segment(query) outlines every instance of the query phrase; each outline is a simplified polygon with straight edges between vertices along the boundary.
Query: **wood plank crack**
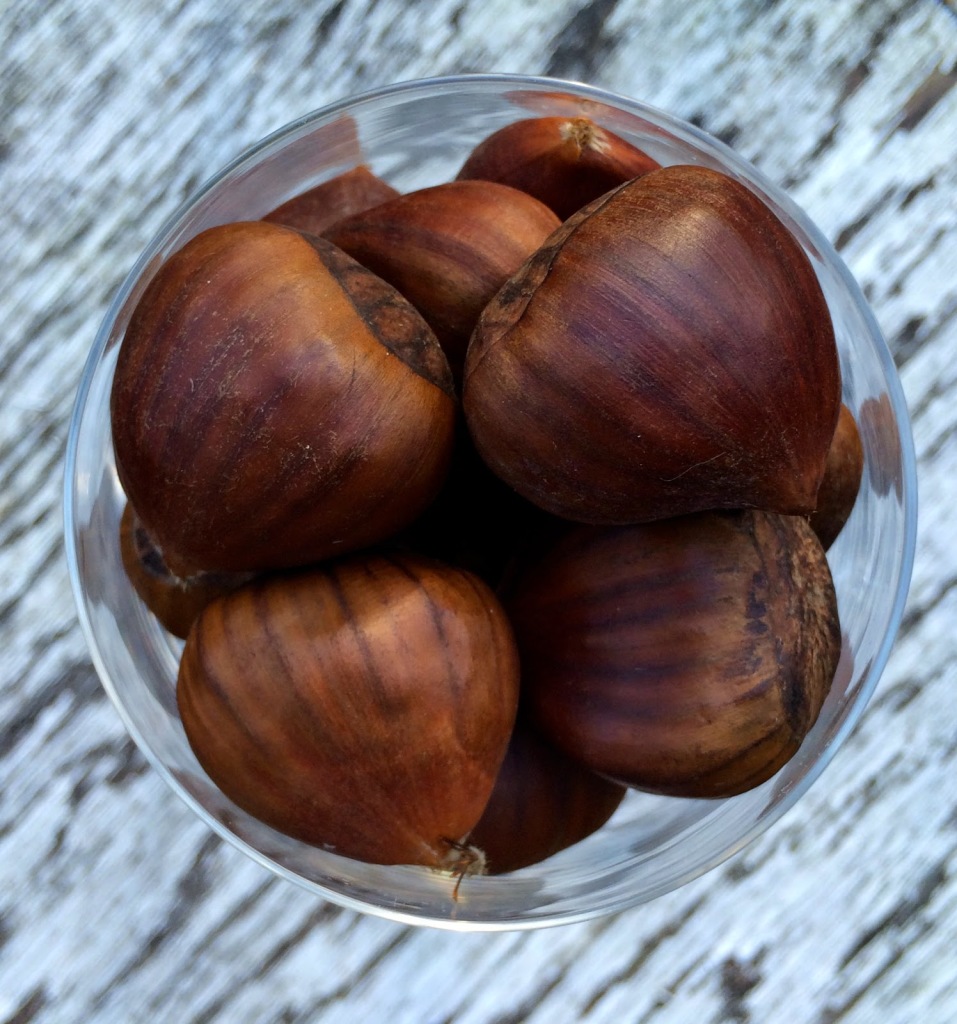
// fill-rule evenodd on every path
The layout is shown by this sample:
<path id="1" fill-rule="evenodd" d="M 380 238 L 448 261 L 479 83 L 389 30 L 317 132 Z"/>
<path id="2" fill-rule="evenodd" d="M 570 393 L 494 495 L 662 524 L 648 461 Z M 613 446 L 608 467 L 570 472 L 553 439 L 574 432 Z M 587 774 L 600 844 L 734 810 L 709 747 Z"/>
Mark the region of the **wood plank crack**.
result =
<path id="1" fill-rule="evenodd" d="M 911 131 L 924 120 L 957 82 L 957 65 L 947 71 L 942 71 L 939 64 L 905 102 L 900 118 L 895 126 L 895 130 Z"/>
<path id="2" fill-rule="evenodd" d="M 878 938 L 884 937 L 885 933 L 892 930 L 899 930 L 909 923 L 927 907 L 936 893 L 945 883 L 949 876 L 947 858 L 931 867 L 922 877 L 911 894 L 900 901 L 876 923 L 865 931 L 855 944 L 844 954 L 839 965 L 840 969 L 844 970 L 868 947 Z"/>
<path id="3" fill-rule="evenodd" d="M 615 10 L 618 0 L 592 0 L 578 10 L 555 37 L 553 44 L 554 48 L 545 71 L 545 75 L 568 78 L 573 77 L 586 81 L 595 77 L 599 71 L 602 63 L 614 49 L 615 40 L 605 32 L 606 23 Z"/>
<path id="4" fill-rule="evenodd" d="M 38 1015 L 45 1009 L 49 1001 L 45 986 L 37 986 L 23 1001 L 10 1017 L 5 1020 L 2 1024 L 28 1024 L 36 1019 Z"/>
<path id="5" fill-rule="evenodd" d="M 280 1012 L 274 1020 L 276 1024 L 309 1024 L 322 1019 L 326 1010 L 330 1007 L 350 997 L 355 992 L 357 977 L 351 977 L 342 981 L 332 990 L 319 999 L 312 1002 L 307 1008 L 300 1010 L 288 1008 Z M 363 965 L 358 975 L 359 979 L 372 976 L 376 968 L 389 956 L 412 939 L 415 934 L 414 930 L 408 929 L 400 932 L 392 939 L 376 951 L 375 955 Z M 191 1024 L 204 1024 L 196 1021 Z"/>
<path id="6" fill-rule="evenodd" d="M 192 862 L 177 884 L 172 904 L 163 922 L 141 944 L 139 949 L 114 973 L 105 982 L 91 1000 L 91 1012 L 98 1013 L 104 1007 L 116 987 L 125 981 L 148 962 L 179 933 L 189 924 L 201 899 L 209 891 L 211 875 L 211 860 L 222 844 L 219 837 L 210 833 L 200 845 Z"/>
<path id="7" fill-rule="evenodd" d="M 595 1008 L 611 989 L 629 982 L 641 969 L 660 946 L 667 940 L 676 936 L 686 924 L 696 916 L 707 901 L 707 897 L 703 897 L 692 903 L 683 913 L 668 922 L 643 943 L 629 963 L 606 981 L 583 1007 L 581 1013 L 583 1018 Z"/>
<path id="8" fill-rule="evenodd" d="M 64 669 L 58 677 L 21 703 L 16 713 L 0 730 L 0 758 L 8 757 L 17 743 L 27 732 L 43 712 L 67 693 L 76 705 L 84 704 L 104 696 L 97 676 L 90 662 L 76 662 Z"/>

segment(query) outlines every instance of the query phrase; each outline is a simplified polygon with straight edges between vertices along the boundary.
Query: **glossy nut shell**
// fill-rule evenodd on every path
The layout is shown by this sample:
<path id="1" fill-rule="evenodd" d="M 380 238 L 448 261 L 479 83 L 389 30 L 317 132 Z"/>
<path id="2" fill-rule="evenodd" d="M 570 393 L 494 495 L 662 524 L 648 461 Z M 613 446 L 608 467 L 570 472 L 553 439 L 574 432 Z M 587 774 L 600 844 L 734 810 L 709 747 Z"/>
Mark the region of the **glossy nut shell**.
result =
<path id="1" fill-rule="evenodd" d="M 201 765 L 222 791 L 247 812 L 291 836 L 365 862 L 417 864 L 441 868 L 461 860 L 460 844 L 481 816 L 506 750 L 518 703 L 518 663 L 511 630 L 499 603 L 477 577 L 421 558 L 358 556 L 318 569 L 253 583 L 205 608 L 186 642 L 177 683 L 177 702 L 186 733 Z"/>
<path id="2" fill-rule="evenodd" d="M 738 794 L 767 780 L 794 755 L 819 714 L 834 677 L 842 645 L 836 598 L 823 548 L 804 518 L 752 512 L 704 513 L 624 529 L 581 527 L 564 537 L 519 584 L 509 607 L 522 658 L 523 686 L 532 720 L 555 745 L 591 769 L 628 785 L 673 796 L 720 797 Z"/>
<path id="3" fill-rule="evenodd" d="M 456 379 L 460 377 L 468 342 L 481 311 L 504 283 L 560 224 L 558 218 L 538 200 L 504 185 L 482 181 L 458 181 L 417 190 L 340 221 L 324 235 L 399 291 L 416 307 L 435 332 L 447 356 Z"/>
<path id="4" fill-rule="evenodd" d="M 809 258 L 785 226 L 754 193 L 724 174 L 703 168 L 675 166 L 652 172 L 624 186 L 569 220 L 500 291 L 483 313 L 469 346 L 463 386 L 463 407 L 478 450 L 489 466 L 520 493 L 554 514 L 594 524 L 628 524 L 713 508 L 751 507 L 796 514 L 812 512 L 840 406 L 840 370 L 829 309 Z"/>
<path id="5" fill-rule="evenodd" d="M 337 221 L 380 204 L 399 195 L 398 191 L 377 176 L 366 165 L 361 165 L 319 184 L 287 201 L 264 216 L 262 220 L 286 225 L 306 233 L 320 235 Z"/>
<path id="6" fill-rule="evenodd" d="M 208 570 L 241 571 L 304 564 L 376 542 L 404 527 L 429 503 L 443 482 L 451 454 L 456 405 L 447 363 L 426 323 L 400 294 L 328 243 L 279 225 L 250 221 L 210 229 L 185 244 L 153 277 L 134 311 L 118 355 L 110 406 L 117 470 L 128 497 L 174 573 L 181 577 Z"/>
<path id="7" fill-rule="evenodd" d="M 524 191 L 545 203 L 563 220 L 596 198 L 623 183 L 658 168 L 657 161 L 619 136 L 585 116 L 571 117 L 550 116 L 524 119 L 501 128 L 475 147 L 459 172 L 458 178 L 496 181 Z"/>

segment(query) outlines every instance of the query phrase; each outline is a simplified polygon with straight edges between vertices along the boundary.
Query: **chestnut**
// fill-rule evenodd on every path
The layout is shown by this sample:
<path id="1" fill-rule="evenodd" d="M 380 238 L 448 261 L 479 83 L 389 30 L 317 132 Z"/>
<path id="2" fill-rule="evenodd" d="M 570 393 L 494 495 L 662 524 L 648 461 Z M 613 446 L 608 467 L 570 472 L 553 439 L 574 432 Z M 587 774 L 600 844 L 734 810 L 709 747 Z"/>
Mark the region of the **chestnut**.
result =
<path id="1" fill-rule="evenodd" d="M 563 536 L 518 582 L 507 604 L 521 656 L 523 696 L 531 722 L 558 748 L 592 770 L 627 785 L 672 796 L 716 798 L 739 794 L 767 780 L 793 756 L 816 720 L 833 681 L 842 645 L 836 598 L 824 550 L 804 517 L 745 511 L 706 512 L 630 527 L 579 527 Z"/>
<path id="2" fill-rule="evenodd" d="M 519 722 L 516 726 L 490 798 L 481 819 L 470 834 L 469 843 L 482 850 L 487 874 L 507 873 L 539 862 L 581 841 L 607 823 L 627 792 L 624 786 L 594 773 L 558 750 L 526 724 Z"/>
<path id="3" fill-rule="evenodd" d="M 477 449 L 490 467 L 517 491 L 552 514 L 591 524 L 624 525 L 707 509 L 751 507 L 793 515 L 812 512 L 841 406 L 841 382 L 836 344 L 827 302 L 809 258 L 789 230 L 755 193 L 725 174 L 701 167 L 671 165 L 622 186 L 570 218 L 503 287 L 483 311 L 469 345 L 463 381 L 463 409 Z"/>
<path id="4" fill-rule="evenodd" d="M 816 508 L 808 518 L 826 550 L 832 545 L 848 520 L 855 504 L 863 476 L 864 454 L 860 435 L 855 418 L 848 407 L 842 404 L 836 430 L 828 451 L 822 483 L 818 492 Z"/>
<path id="5" fill-rule="evenodd" d="M 460 420 L 457 426 L 455 446 L 448 475 L 436 498 L 413 523 L 393 539 L 392 544 L 469 570 L 480 576 L 497 592 L 506 583 L 514 564 L 544 534 L 553 528 L 554 518 L 515 492 L 487 467 L 476 451 L 464 423 Z"/>
<path id="6" fill-rule="evenodd" d="M 481 856 L 464 842 L 483 813 L 508 745 L 518 703 L 518 661 L 511 629 L 500 603 L 477 576 L 414 556 L 368 553 L 310 569 L 263 577 L 206 606 L 185 643 L 177 684 L 177 701 L 184 729 L 199 762 L 216 785 L 242 809 L 285 834 L 354 859 L 381 864 L 415 864 L 458 871 L 481 868 Z"/>
<path id="7" fill-rule="evenodd" d="M 373 173 L 367 165 L 360 165 L 291 198 L 265 215 L 262 219 L 269 222 L 284 224 L 306 233 L 319 235 L 337 221 L 380 204 L 399 195 L 398 191 Z"/>
<path id="8" fill-rule="evenodd" d="M 131 505 L 126 503 L 120 521 L 119 545 L 124 570 L 138 596 L 166 630 L 176 637 L 184 639 L 200 611 L 215 598 L 227 594 L 251 578 L 251 574 L 207 572 L 201 573 L 188 579 L 180 579 L 170 572 L 160 551 L 146 531 Z"/>
<path id="9" fill-rule="evenodd" d="M 555 214 L 531 196 L 503 185 L 481 181 L 462 181 L 446 183 L 414 191 L 337 222 L 323 235 L 396 288 L 417 308 L 438 336 L 456 379 L 460 377 L 467 344 L 481 310 L 508 279 L 560 224 Z"/>
<path id="10" fill-rule="evenodd" d="M 658 162 L 624 139 L 585 116 L 546 116 L 519 120 L 499 129 L 475 147 L 458 173 L 457 180 L 480 179 L 499 182 L 524 191 L 542 201 L 564 220 L 588 203 L 617 186 L 657 168 Z"/>
<path id="11" fill-rule="evenodd" d="M 150 280 L 132 314 L 118 354 L 110 402 L 111 423 L 118 474 L 126 494 L 173 574 L 183 578 L 202 571 L 250 571 L 304 564 L 379 542 L 409 524 L 432 500 L 444 480 L 452 450 L 456 405 L 448 364 L 430 328 L 399 293 L 328 242 L 281 225 L 262 222 L 238 222 L 207 229 L 171 256 Z"/>

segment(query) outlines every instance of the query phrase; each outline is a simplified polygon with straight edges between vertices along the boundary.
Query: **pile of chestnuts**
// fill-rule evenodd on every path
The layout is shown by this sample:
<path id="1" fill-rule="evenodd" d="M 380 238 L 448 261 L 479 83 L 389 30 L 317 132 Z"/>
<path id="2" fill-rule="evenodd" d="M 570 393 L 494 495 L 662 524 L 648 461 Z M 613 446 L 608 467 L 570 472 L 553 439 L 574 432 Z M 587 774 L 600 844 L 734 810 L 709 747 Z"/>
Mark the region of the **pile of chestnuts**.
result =
<path id="1" fill-rule="evenodd" d="M 795 753 L 817 718 L 837 670 L 842 635 L 826 551 L 850 516 L 864 463 L 856 421 L 841 400 L 841 378 L 830 311 L 810 260 L 789 230 L 752 190 L 726 174 L 700 166 L 665 166 L 587 118 L 536 117 L 509 124 L 465 155 L 457 179 L 402 194 L 361 165 L 288 200 L 263 218 L 208 228 L 171 255 L 147 282 L 120 345 L 109 407 L 117 470 L 128 501 L 118 541 L 134 589 L 169 631 L 184 640 L 176 696 L 185 734 L 206 774 L 237 806 L 288 836 L 369 863 L 422 865 L 452 873 L 506 872 L 541 861 L 604 826 L 630 787 L 677 797 L 730 797 L 765 782 Z"/>

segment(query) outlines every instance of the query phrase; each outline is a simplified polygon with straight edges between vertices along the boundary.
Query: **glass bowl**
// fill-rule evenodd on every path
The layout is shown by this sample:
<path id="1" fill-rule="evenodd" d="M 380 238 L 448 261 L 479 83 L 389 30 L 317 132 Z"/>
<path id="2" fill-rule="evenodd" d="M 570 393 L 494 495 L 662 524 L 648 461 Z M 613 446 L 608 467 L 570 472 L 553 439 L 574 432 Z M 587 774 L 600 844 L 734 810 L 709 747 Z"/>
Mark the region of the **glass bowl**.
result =
<path id="1" fill-rule="evenodd" d="M 216 833 L 271 870 L 336 903 L 400 921 L 463 929 L 525 928 L 587 919 L 651 900 L 714 867 L 760 835 L 808 790 L 855 724 L 877 684 L 901 618 L 911 571 L 916 529 L 916 474 L 908 417 L 894 364 L 860 290 L 833 248 L 795 204 L 729 148 L 689 124 L 635 101 L 581 84 L 540 78 L 498 75 L 453 77 L 404 83 L 340 102 L 287 125 L 249 150 L 214 177 L 167 221 L 128 274 L 98 333 L 80 384 L 68 440 L 65 488 L 66 549 L 80 618 L 101 680 L 135 741 L 161 776 Z M 474 143 L 510 121 L 530 116 L 586 114 L 664 163 L 694 163 L 722 169 L 755 190 L 790 227 L 813 261 L 833 313 L 843 375 L 843 397 L 860 424 L 866 462 L 863 486 L 851 518 L 829 553 L 844 633 L 844 655 L 832 691 L 815 727 L 795 757 L 771 781 L 743 795 L 719 801 L 678 799 L 631 792 L 608 824 L 588 839 L 544 862 L 508 875 L 466 878 L 453 899 L 455 880 L 424 868 L 376 866 L 353 861 L 280 835 L 234 806 L 205 776 L 188 744 L 175 707 L 174 686 L 181 644 L 165 632 L 137 598 L 123 571 L 117 530 L 125 499 L 115 470 L 107 405 L 116 356 L 131 310 L 157 266 L 196 233 L 218 223 L 259 217 L 295 194 L 362 162 L 403 192 L 453 178 Z"/>

